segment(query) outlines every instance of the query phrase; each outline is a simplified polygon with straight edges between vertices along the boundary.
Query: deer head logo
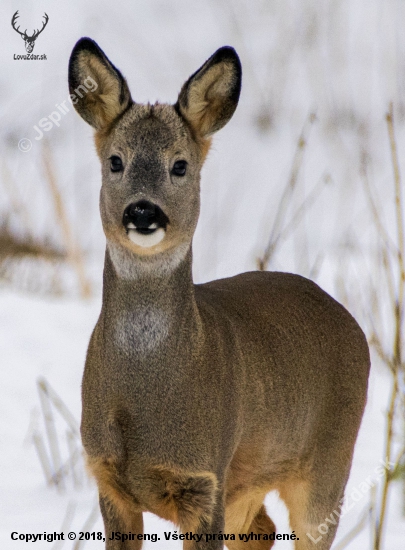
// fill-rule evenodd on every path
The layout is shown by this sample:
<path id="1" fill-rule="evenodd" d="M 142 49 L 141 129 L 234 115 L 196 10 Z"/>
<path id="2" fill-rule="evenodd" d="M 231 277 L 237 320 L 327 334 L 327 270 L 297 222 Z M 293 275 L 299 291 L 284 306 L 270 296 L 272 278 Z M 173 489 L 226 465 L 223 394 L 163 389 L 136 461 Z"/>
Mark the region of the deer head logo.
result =
<path id="1" fill-rule="evenodd" d="M 27 28 L 24 33 L 19 31 L 20 26 L 16 28 L 16 22 L 19 16 L 17 10 L 13 16 L 11 21 L 13 29 L 20 34 L 25 42 L 25 46 L 27 53 L 31 53 L 33 50 L 35 45 L 35 41 L 41 32 L 43 31 L 47 24 L 49 19 L 48 15 L 45 12 L 44 17 L 45 21 L 43 23 L 42 30 L 35 30 L 32 36 L 27 35 Z"/>

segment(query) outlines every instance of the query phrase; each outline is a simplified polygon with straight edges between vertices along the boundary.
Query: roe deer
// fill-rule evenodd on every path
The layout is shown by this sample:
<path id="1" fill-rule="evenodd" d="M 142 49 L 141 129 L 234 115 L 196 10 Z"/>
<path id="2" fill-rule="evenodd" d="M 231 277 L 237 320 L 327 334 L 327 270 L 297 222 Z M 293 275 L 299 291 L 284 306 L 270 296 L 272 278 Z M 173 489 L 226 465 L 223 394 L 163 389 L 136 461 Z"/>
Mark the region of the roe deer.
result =
<path id="1" fill-rule="evenodd" d="M 106 244 L 102 310 L 89 345 L 82 386 L 83 406 L 81 432 L 89 467 L 97 482 L 108 550 L 140 550 L 142 543 L 136 536 L 143 533 L 142 513 L 147 510 L 178 525 L 189 540 L 183 542 L 185 550 L 222 550 L 225 541 L 217 533 L 235 534 L 225 543 L 230 550 L 268 550 L 274 543 L 275 527 L 263 504 L 269 490 L 278 490 L 289 511 L 296 549 L 310 549 L 329 550 L 337 529 L 339 507 L 350 470 L 354 445 L 365 405 L 369 367 L 367 340 L 355 320 L 343 307 L 311 281 L 297 275 L 273 272 L 253 272 L 194 286 L 192 278 L 192 240 L 199 213 L 200 170 L 209 149 L 211 135 L 228 123 L 237 106 L 241 85 L 241 64 L 233 47 L 221 47 L 183 86 L 176 104 L 141 105 L 132 100 L 126 80 L 93 40 L 84 37 L 74 46 L 69 65 L 69 83 L 79 115 L 95 129 L 95 143 L 102 167 L 100 206 Z M 81 95 L 80 84 L 90 76 L 98 87 Z M 334 520 L 321 538 L 317 526 L 333 514 Z M 239 540 L 239 533 L 261 534 L 246 542 Z M 124 541 L 112 533 L 137 534 Z M 161 549 L 172 545 L 162 539 Z"/>

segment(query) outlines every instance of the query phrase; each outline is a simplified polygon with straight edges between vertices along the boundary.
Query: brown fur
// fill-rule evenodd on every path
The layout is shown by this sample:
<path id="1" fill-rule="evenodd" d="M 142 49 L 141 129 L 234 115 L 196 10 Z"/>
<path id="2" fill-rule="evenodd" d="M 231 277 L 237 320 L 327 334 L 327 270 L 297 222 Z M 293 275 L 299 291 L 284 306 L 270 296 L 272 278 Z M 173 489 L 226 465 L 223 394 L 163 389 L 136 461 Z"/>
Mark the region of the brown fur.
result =
<path id="1" fill-rule="evenodd" d="M 150 508 L 154 513 L 179 525 L 186 531 L 195 531 L 202 522 L 211 523 L 216 497 L 217 487 L 216 476 L 209 472 L 194 474 L 187 474 L 183 472 L 176 473 L 165 468 L 153 468 L 150 478 L 153 484 L 152 492 L 157 498 Z"/>
<path id="2" fill-rule="evenodd" d="M 96 129 L 96 144 L 102 167 L 101 216 L 107 241 L 102 310 L 89 345 L 82 387 L 83 406 L 81 432 L 90 468 L 97 481 L 106 532 L 142 532 L 142 512 L 148 510 L 179 525 L 182 532 L 213 533 L 271 533 L 276 530 L 262 503 L 268 490 L 277 490 L 289 509 L 291 528 L 299 539 L 295 543 L 296 550 L 309 550 L 313 545 L 307 533 L 317 539 L 317 526 L 339 506 L 348 477 L 356 438 L 366 399 L 369 360 L 368 347 L 361 329 L 346 310 L 311 281 L 286 273 L 248 273 L 202 285 L 193 285 L 191 242 L 198 219 L 200 171 L 210 145 L 210 136 L 230 120 L 239 99 L 241 69 L 236 53 L 230 48 L 221 48 L 183 85 L 176 105 L 142 105 L 132 102 L 125 79 L 93 41 L 82 38 L 73 51 L 69 67 L 71 91 L 89 74 L 99 85 L 92 95 L 75 105 L 80 115 Z M 162 240 L 151 246 L 130 238 L 123 222 L 123 210 L 143 199 L 157 205 L 169 219 Z M 229 550 L 269 550 L 274 541 L 229 541 Z M 185 541 L 184 550 L 221 550 L 222 540 Z M 107 541 L 107 550 L 141 550 L 140 541 Z M 330 550 L 337 525 L 331 527 L 317 544 L 317 550 Z M 178 159 L 186 163 L 186 172 L 180 176 L 172 170 Z M 119 156 L 123 169 L 111 171 L 111 156 Z"/>
<path id="3" fill-rule="evenodd" d="M 88 469 L 95 478 L 99 489 L 100 496 L 112 504 L 118 512 L 120 517 L 125 525 L 130 525 L 134 514 L 148 510 L 191 531 L 197 529 L 202 521 L 209 523 L 212 517 L 217 489 L 217 483 L 215 475 L 210 472 L 205 472 L 194 474 L 188 474 L 183 471 L 176 472 L 166 467 L 154 467 L 150 469 L 146 477 L 148 486 L 147 493 L 142 506 L 122 483 L 117 463 L 109 459 L 93 458 L 88 458 Z"/>
<path id="4" fill-rule="evenodd" d="M 142 512 L 142 508 L 133 496 L 127 492 L 120 482 L 120 479 L 116 463 L 110 459 L 104 459 L 99 457 L 95 458 L 88 457 L 87 464 L 88 469 L 97 482 L 100 497 L 105 499 L 111 503 L 117 511 L 120 517 L 125 525 L 130 525 L 133 513 Z"/>
<path id="5" fill-rule="evenodd" d="M 236 517 L 241 518 L 245 517 L 246 521 L 243 525 L 236 528 L 230 528 L 226 523 L 226 533 L 245 533 L 248 535 L 251 533 L 264 535 L 265 533 L 267 536 L 276 531 L 275 525 L 269 517 L 263 504 L 263 494 L 257 496 L 256 500 L 244 499 L 239 509 L 235 511 L 232 507 L 229 513 Z M 274 544 L 273 540 L 254 539 L 247 541 L 242 541 L 237 538 L 237 540 L 227 542 L 228 550 L 269 550 Z"/>

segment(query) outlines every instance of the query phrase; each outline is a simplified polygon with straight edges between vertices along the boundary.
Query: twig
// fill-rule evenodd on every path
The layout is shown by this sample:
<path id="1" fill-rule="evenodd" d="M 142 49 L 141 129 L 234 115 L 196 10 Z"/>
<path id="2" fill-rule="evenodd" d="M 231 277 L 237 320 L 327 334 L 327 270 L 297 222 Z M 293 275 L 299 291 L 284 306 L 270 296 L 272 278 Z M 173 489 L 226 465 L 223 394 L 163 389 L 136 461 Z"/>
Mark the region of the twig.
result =
<path id="1" fill-rule="evenodd" d="M 387 248 L 392 251 L 396 251 L 397 247 L 390 236 L 386 230 L 379 214 L 378 209 L 374 200 L 370 182 L 368 176 L 366 165 L 363 161 L 361 167 L 361 173 L 366 194 L 373 216 L 374 221 L 378 230 L 379 234 Z"/>
<path id="2" fill-rule="evenodd" d="M 372 345 L 380 359 L 390 368 L 393 373 L 394 371 L 394 367 L 392 363 L 392 361 L 388 354 L 384 351 L 381 341 L 381 340 L 378 335 L 377 332 L 373 332 L 370 338 L 369 339 L 370 345 Z"/>
<path id="3" fill-rule="evenodd" d="M 72 523 L 76 507 L 76 502 L 70 501 L 68 504 L 63 522 L 61 528 L 60 532 L 64 532 L 69 531 Z M 65 541 L 59 541 L 55 541 L 55 542 L 51 550 L 60 550 L 64 544 Z"/>
<path id="4" fill-rule="evenodd" d="M 51 406 L 46 387 L 41 381 L 38 381 L 38 389 L 42 411 L 51 455 L 54 475 L 53 476 L 53 481 L 59 489 L 64 489 L 63 479 L 55 474 L 61 469 L 61 458 L 59 448 L 58 438 Z"/>
<path id="5" fill-rule="evenodd" d="M 55 407 L 67 423 L 75 436 L 80 437 L 80 432 L 78 423 L 72 414 L 52 387 L 49 383 L 45 378 L 40 377 L 37 382 L 40 388 L 48 397 L 52 402 Z"/>
<path id="6" fill-rule="evenodd" d="M 81 487 L 81 483 L 77 475 L 76 466 L 80 453 L 77 447 L 76 442 L 76 437 L 71 431 L 67 431 L 66 435 L 69 451 L 69 458 L 70 470 L 72 475 L 73 483 L 74 487 L 77 488 Z"/>
<path id="7" fill-rule="evenodd" d="M 393 369 L 393 383 L 387 415 L 387 421 L 385 451 L 385 456 L 386 460 L 391 460 L 396 405 L 399 393 L 399 373 L 402 366 L 402 333 L 404 302 L 405 282 L 404 253 L 404 232 L 403 203 L 401 191 L 401 181 L 394 128 L 393 115 L 393 106 L 391 102 L 386 117 L 391 153 L 394 177 L 396 217 L 398 246 L 397 260 L 398 272 L 398 286 L 394 310 L 395 330 L 392 361 Z M 374 546 L 374 550 L 380 550 L 384 524 L 386 516 L 388 492 L 390 483 L 392 480 L 392 474 L 390 470 L 385 470 L 379 513 L 376 519 Z"/>
<path id="8" fill-rule="evenodd" d="M 403 297 L 405 281 L 405 277 L 404 256 L 405 252 L 404 223 L 403 202 L 401 190 L 401 180 L 395 135 L 393 119 L 393 106 L 391 102 L 389 110 L 386 116 L 387 123 L 392 157 L 392 161 L 394 173 L 395 189 L 395 199 L 397 223 L 398 241 L 398 258 L 400 269 L 402 276 L 401 283 L 402 281 L 402 289 L 401 293 Z"/>
<path id="9" fill-rule="evenodd" d="M 322 264 L 324 260 L 324 255 L 323 253 L 319 253 L 315 259 L 315 260 L 310 270 L 308 275 L 309 279 L 314 280 L 316 280 L 320 271 Z"/>
<path id="10" fill-rule="evenodd" d="M 403 458 L 405 458 L 405 448 L 402 448 L 398 455 L 397 459 L 395 461 L 394 465 L 392 469 L 392 472 L 395 473 L 396 471 L 400 466 L 400 464 Z"/>
<path id="11" fill-rule="evenodd" d="M 355 526 L 337 545 L 333 547 L 333 550 L 342 550 L 347 547 L 350 542 L 364 529 L 367 523 L 368 518 L 372 510 L 372 505 L 365 509 L 358 522 Z"/>
<path id="12" fill-rule="evenodd" d="M 32 438 L 35 448 L 37 452 L 38 456 L 47 484 L 50 485 L 53 483 L 53 478 L 52 469 L 49 458 L 47 454 L 43 439 L 40 433 L 36 431 L 33 432 Z"/>
<path id="13" fill-rule="evenodd" d="M 74 467 L 78 463 L 80 458 L 82 455 L 79 449 L 76 449 L 72 455 L 69 455 L 68 459 L 66 460 L 54 474 L 54 480 L 58 481 L 65 478 L 71 470 L 73 464 Z"/>
<path id="14" fill-rule="evenodd" d="M 390 298 L 390 303 L 393 304 L 393 314 L 395 319 L 396 313 L 396 307 L 397 301 L 395 285 L 395 280 L 393 271 L 393 267 L 389 257 L 387 248 L 383 248 L 381 256 L 382 256 L 382 264 L 384 268 L 386 277 L 388 290 Z"/>
<path id="15" fill-rule="evenodd" d="M 395 355 L 398 369 L 402 362 L 402 335 L 404 296 L 405 289 L 404 242 L 404 224 L 403 203 L 401 189 L 401 182 L 398 157 L 394 130 L 393 117 L 393 106 L 391 102 L 389 111 L 386 117 L 390 142 L 394 175 L 395 189 L 395 199 L 398 245 L 398 268 L 399 274 L 398 293 L 398 297 L 396 305 L 396 319 L 395 344 Z"/>
<path id="16" fill-rule="evenodd" d="M 384 523 L 385 519 L 389 485 L 392 479 L 390 470 L 386 469 L 384 471 L 384 476 L 380 508 L 376 511 L 379 513 L 376 519 L 375 531 L 374 550 L 380 550 Z M 393 384 L 387 416 L 386 442 L 385 447 L 385 457 L 387 461 L 390 461 L 393 435 L 393 428 L 395 412 L 395 407 L 398 391 L 398 376 L 397 371 L 394 371 L 394 377 Z"/>
<path id="17" fill-rule="evenodd" d="M 265 270 L 276 248 L 280 238 L 281 228 L 284 221 L 286 211 L 289 205 L 291 196 L 293 194 L 297 184 L 299 172 L 302 165 L 303 158 L 307 142 L 309 130 L 316 119 L 315 114 L 311 113 L 306 120 L 298 140 L 289 178 L 285 187 L 279 203 L 268 243 L 265 249 L 263 256 L 258 261 L 258 267 L 261 271 Z"/>
<path id="18" fill-rule="evenodd" d="M 324 188 L 325 181 L 328 179 L 325 178 L 321 178 L 309 194 L 303 201 L 297 209 L 291 216 L 289 223 L 282 229 L 277 237 L 276 236 L 275 244 L 278 244 L 281 240 L 285 240 L 296 228 L 305 214 L 308 208 L 312 206 L 320 195 L 320 191 Z"/>
<path id="19" fill-rule="evenodd" d="M 381 220 L 381 218 L 374 200 L 370 182 L 369 181 L 367 170 L 367 165 L 364 160 L 361 165 L 361 172 L 366 194 L 373 217 L 377 232 L 383 243 L 383 246 L 381 251 L 382 257 L 382 261 L 384 268 L 390 296 L 390 303 L 395 305 L 397 300 L 395 290 L 395 284 L 393 270 L 388 251 L 397 256 L 398 250 L 396 245 L 395 245 Z"/>
<path id="20" fill-rule="evenodd" d="M 94 505 L 88 518 L 80 531 L 85 532 L 90 532 L 98 517 L 99 513 L 99 507 L 98 500 Z M 86 541 L 84 540 L 77 540 L 73 548 L 73 550 L 81 550 L 84 546 Z"/>

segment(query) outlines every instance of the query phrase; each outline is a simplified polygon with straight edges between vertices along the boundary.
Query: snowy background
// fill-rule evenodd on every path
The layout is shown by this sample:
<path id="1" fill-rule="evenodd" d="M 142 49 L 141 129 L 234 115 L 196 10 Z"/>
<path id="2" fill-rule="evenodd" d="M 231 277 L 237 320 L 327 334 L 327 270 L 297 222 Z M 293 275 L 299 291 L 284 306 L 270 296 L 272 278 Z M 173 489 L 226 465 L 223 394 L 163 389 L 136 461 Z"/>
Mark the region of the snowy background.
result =
<path id="1" fill-rule="evenodd" d="M 2 397 L 0 401 L 0 548 L 24 548 L 26 543 L 10 541 L 10 532 L 102 531 L 94 485 L 84 477 L 75 428 L 80 418 L 80 385 L 87 343 L 99 312 L 104 239 L 98 213 L 100 173 L 92 139 L 92 130 L 71 110 L 38 142 L 33 127 L 68 97 L 67 66 L 72 47 L 81 36 L 93 37 L 128 79 L 134 100 L 175 102 L 182 83 L 221 45 L 235 46 L 243 65 L 243 87 L 239 106 L 231 122 L 217 135 L 202 174 L 202 211 L 194 242 L 194 275 L 197 283 L 257 268 L 270 242 L 274 245 L 265 269 L 295 272 L 310 277 L 348 307 L 370 337 L 377 333 L 387 354 L 392 347 L 394 327 L 392 308 L 399 282 L 394 259 L 388 262 L 381 250 L 381 224 L 386 229 L 385 243 L 397 241 L 393 168 L 385 114 L 392 102 L 400 169 L 405 174 L 405 3 L 401 0 L 171 0 L 35 2 L 1 0 L 0 11 L 2 46 L 0 57 L 0 350 Z M 384 454 L 386 415 L 392 378 L 384 363 L 374 354 L 368 403 L 347 488 L 349 494 L 370 476 L 376 481 L 377 502 L 382 479 L 374 472 Z M 403 550 L 405 542 L 404 496 L 401 481 L 391 483 L 383 545 L 384 550 Z M 23 39 L 11 28 L 11 16 L 19 9 L 21 30 L 39 28 L 45 11 L 49 16 L 49 24 L 37 40 L 33 54 L 47 54 L 47 61 L 16 61 L 12 56 L 25 54 Z M 42 444 L 49 461 L 52 453 L 52 425 L 64 470 L 59 487 L 47 484 L 38 452 Z M 342 518 L 335 546 L 357 525 L 375 496 L 371 490 Z M 289 532 L 285 507 L 275 494 L 269 496 L 266 504 L 279 532 Z M 372 549 L 370 520 L 347 547 L 351 550 Z M 69 550 L 101 548 L 96 542 L 66 543 L 36 543 L 36 547 Z M 76 420 L 69 420 L 68 414 L 37 388 L 41 379 L 55 391 Z M 174 527 L 150 515 L 145 520 L 145 532 L 160 534 Z M 393 445 L 398 452 L 403 445 L 404 428 L 400 413 L 395 424 Z M 180 548 L 180 543 L 145 543 L 145 549 Z M 17 149 L 20 139 L 31 139 L 32 149 L 26 152 Z M 54 422 L 43 423 L 47 404 L 51 404 Z M 292 544 L 277 541 L 274 550 L 291 549 Z M 89 287 L 92 296 L 82 298 Z"/>

